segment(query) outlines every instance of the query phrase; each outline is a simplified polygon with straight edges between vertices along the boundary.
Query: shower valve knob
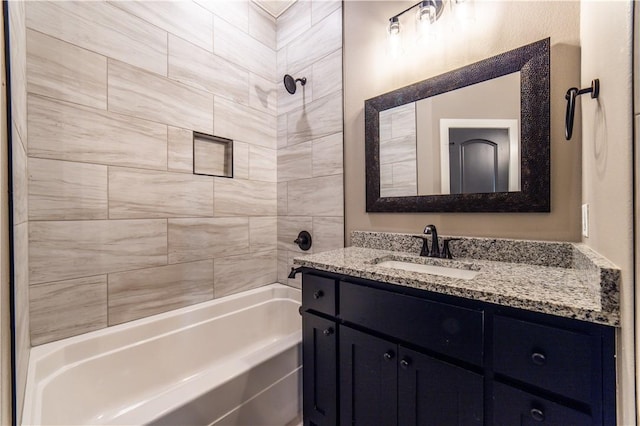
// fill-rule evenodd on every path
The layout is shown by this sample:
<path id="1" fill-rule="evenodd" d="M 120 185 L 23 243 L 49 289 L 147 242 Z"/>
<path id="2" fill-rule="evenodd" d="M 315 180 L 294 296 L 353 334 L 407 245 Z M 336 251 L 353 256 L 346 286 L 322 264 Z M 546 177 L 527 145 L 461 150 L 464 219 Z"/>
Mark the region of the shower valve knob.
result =
<path id="1" fill-rule="evenodd" d="M 310 249 L 312 244 L 312 240 L 311 236 L 309 232 L 302 230 L 298 235 L 298 236 L 293 242 L 298 245 L 301 250 L 306 251 Z"/>

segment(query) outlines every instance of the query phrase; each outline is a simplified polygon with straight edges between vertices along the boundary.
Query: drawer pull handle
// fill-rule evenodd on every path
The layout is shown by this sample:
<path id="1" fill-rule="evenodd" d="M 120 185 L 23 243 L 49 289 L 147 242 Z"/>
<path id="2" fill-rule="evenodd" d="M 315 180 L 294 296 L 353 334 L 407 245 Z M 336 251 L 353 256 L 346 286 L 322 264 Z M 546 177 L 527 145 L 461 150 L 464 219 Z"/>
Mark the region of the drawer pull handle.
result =
<path id="1" fill-rule="evenodd" d="M 331 326 L 323 331 L 323 333 L 325 336 L 329 336 L 333 334 L 334 332 L 334 330 Z"/>
<path id="2" fill-rule="evenodd" d="M 411 363 L 411 360 L 407 358 L 405 358 L 400 361 L 400 363 L 401 367 L 406 369 L 407 368 L 408 368 Z"/>
<path id="3" fill-rule="evenodd" d="M 393 351 L 389 351 L 385 353 L 384 352 L 383 358 L 387 361 L 388 361 L 394 358 L 395 354 Z"/>
<path id="4" fill-rule="evenodd" d="M 313 294 L 314 299 L 318 299 L 322 297 L 323 297 L 324 294 L 322 290 L 317 290 L 319 291 L 315 291 Z"/>
<path id="5" fill-rule="evenodd" d="M 542 366 L 546 364 L 546 356 L 543 354 L 539 352 L 535 352 L 531 354 L 531 360 L 535 365 Z"/>
<path id="6" fill-rule="evenodd" d="M 544 412 L 541 410 L 537 408 L 532 408 L 530 411 L 530 415 L 532 419 L 538 422 L 543 422 L 545 418 Z"/>

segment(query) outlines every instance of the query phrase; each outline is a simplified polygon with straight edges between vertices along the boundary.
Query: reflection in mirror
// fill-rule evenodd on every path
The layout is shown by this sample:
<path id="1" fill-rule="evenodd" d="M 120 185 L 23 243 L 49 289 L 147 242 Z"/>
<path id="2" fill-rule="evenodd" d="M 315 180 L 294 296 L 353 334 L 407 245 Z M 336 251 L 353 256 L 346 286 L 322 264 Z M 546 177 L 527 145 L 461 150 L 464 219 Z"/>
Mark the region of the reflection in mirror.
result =
<path id="1" fill-rule="evenodd" d="M 380 190 L 381 196 L 386 197 L 417 195 L 417 164 L 416 141 L 416 102 L 408 104 L 380 112 Z"/>
<path id="2" fill-rule="evenodd" d="M 386 110 L 380 111 L 380 197 L 389 197 L 466 193 L 520 191 L 519 123 L 520 115 L 520 71 L 510 74 Z"/>
<path id="3" fill-rule="evenodd" d="M 549 105 L 550 77 L 549 71 L 550 57 L 549 39 L 545 39 L 365 101 L 365 153 L 367 176 L 367 212 L 424 212 L 453 211 L 466 212 L 548 212 L 550 208 L 550 128 Z"/>

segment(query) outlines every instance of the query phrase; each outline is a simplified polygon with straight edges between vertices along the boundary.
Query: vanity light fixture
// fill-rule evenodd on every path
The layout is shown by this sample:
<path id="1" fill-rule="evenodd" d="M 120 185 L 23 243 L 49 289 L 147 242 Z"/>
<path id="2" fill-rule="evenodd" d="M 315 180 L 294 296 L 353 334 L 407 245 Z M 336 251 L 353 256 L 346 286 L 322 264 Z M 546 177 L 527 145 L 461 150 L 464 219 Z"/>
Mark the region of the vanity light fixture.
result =
<path id="1" fill-rule="evenodd" d="M 444 11 L 446 2 L 451 3 L 451 8 L 458 8 L 457 5 L 470 2 L 472 0 L 423 0 L 393 16 L 389 20 L 388 31 L 391 37 L 398 36 L 400 32 L 400 24 L 399 17 L 415 8 L 417 8 L 416 18 L 421 26 L 427 26 L 436 22 L 440 18 Z"/>

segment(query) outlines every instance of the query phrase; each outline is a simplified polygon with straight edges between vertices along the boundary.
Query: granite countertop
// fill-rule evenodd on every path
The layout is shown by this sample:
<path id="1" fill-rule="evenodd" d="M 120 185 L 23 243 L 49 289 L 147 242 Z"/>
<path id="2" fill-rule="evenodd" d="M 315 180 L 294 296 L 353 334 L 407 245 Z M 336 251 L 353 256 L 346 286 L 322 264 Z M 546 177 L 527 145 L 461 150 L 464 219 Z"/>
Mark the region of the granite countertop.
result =
<path id="1" fill-rule="evenodd" d="M 422 235 L 355 232 L 351 238 L 355 246 L 294 258 L 294 264 L 309 268 L 420 289 L 523 309 L 613 326 L 619 326 L 619 295 L 620 269 L 582 243 L 573 243 L 477 238 L 465 238 L 451 243 L 454 260 L 418 256 Z M 393 260 L 479 271 L 472 279 L 453 278 L 380 266 L 376 264 L 387 260 Z"/>

